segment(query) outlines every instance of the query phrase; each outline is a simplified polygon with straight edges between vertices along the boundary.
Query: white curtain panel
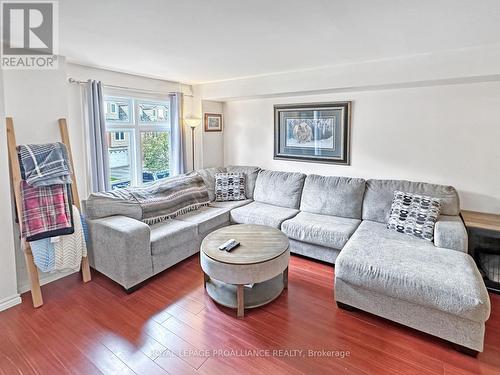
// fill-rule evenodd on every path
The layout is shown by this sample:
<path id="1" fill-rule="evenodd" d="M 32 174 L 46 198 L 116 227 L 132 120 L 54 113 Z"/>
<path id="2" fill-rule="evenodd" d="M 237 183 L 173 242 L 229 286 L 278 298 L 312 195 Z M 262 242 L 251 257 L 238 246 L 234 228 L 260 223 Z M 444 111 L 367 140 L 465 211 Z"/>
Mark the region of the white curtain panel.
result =
<path id="1" fill-rule="evenodd" d="M 108 148 L 106 136 L 106 131 L 103 100 L 102 85 L 101 81 L 89 80 L 85 85 L 84 101 L 85 105 L 85 119 L 89 137 L 89 153 L 90 165 L 91 187 L 91 192 L 100 192 L 110 190 L 110 178 Z"/>
<path id="2" fill-rule="evenodd" d="M 173 176 L 186 173 L 186 159 L 184 143 L 185 136 L 183 122 L 183 109 L 182 105 L 183 99 L 183 94 L 179 92 L 171 95 L 171 135 L 172 149 L 171 172 Z"/>

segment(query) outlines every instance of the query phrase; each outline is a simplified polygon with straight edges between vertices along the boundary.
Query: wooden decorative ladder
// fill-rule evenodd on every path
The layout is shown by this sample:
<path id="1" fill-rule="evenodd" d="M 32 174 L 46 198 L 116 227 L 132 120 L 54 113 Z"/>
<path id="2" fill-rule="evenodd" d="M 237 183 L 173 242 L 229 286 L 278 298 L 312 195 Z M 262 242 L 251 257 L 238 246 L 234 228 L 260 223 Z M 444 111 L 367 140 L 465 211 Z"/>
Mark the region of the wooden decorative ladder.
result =
<path id="1" fill-rule="evenodd" d="M 6 120 L 6 124 L 8 148 L 9 160 L 11 172 L 11 181 L 14 192 L 15 203 L 16 207 L 20 233 L 22 233 L 22 219 L 21 186 L 21 173 L 17 151 L 17 146 L 14 128 L 14 123 L 12 118 L 8 117 Z M 30 280 L 31 291 L 33 306 L 37 308 L 43 305 L 43 299 L 40 284 L 38 270 L 35 264 L 29 242 L 21 237 L 21 246 L 24 252 L 26 265 Z M 66 147 L 68 152 L 71 171 L 73 204 L 81 211 L 81 207 L 74 170 L 73 159 L 66 120 L 61 117 L 58 121 L 62 142 Z M 89 282 L 91 278 L 89 263 L 87 257 L 83 257 L 81 267 L 83 282 Z"/>

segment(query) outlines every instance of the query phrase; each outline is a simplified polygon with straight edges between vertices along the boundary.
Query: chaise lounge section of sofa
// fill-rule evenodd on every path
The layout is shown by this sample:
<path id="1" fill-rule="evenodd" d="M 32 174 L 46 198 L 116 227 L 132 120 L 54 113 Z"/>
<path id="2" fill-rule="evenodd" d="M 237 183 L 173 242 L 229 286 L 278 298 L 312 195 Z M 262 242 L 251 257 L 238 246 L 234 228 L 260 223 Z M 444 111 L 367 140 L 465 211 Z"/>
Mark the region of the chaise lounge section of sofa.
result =
<path id="1" fill-rule="evenodd" d="M 335 278 L 335 298 L 339 305 L 355 307 L 450 341 L 472 354 L 483 350 L 485 323 L 490 313 L 490 304 L 488 295 L 480 274 L 473 259 L 467 253 L 467 233 L 460 216 L 459 196 L 453 187 L 417 182 L 393 180 L 368 180 L 363 202 L 362 222 L 345 246 L 336 261 Z M 386 227 L 395 190 L 437 197 L 441 202 L 441 214 L 434 230 L 434 243 L 389 230 Z"/>

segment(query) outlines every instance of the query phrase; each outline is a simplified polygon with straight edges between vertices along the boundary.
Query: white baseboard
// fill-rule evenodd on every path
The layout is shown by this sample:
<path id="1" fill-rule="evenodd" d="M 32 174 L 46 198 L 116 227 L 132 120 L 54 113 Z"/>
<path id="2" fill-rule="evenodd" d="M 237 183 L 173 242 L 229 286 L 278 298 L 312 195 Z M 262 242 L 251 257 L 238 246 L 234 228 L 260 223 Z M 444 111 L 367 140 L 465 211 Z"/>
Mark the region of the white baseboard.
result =
<path id="1" fill-rule="evenodd" d="M 40 274 L 40 285 L 42 286 L 44 285 L 60 279 L 76 272 L 78 271 L 67 271 L 69 272 L 56 273 L 52 273 L 54 274 L 48 273 Z M 22 284 L 18 286 L 18 292 L 21 294 L 30 291 L 30 285 L 28 279 L 27 282 Z"/>
<path id="2" fill-rule="evenodd" d="M 21 303 L 21 298 L 19 294 L 13 296 L 5 298 L 1 300 L 0 301 L 0 311 L 2 311 L 19 304 Z"/>

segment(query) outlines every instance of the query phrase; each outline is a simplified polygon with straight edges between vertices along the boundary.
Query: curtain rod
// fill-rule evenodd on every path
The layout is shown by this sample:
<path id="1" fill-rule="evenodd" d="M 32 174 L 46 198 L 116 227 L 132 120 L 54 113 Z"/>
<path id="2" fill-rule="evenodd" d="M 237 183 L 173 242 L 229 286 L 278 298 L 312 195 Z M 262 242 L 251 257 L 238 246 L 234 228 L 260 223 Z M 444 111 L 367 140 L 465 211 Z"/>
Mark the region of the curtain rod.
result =
<path id="1" fill-rule="evenodd" d="M 143 89 L 134 88 L 122 86 L 110 85 L 103 84 L 104 87 L 109 88 L 123 90 L 139 92 L 158 94 L 163 94 L 163 95 L 167 94 L 171 95 L 177 93 L 175 92 L 165 92 L 153 90 Z M 79 85 L 87 83 L 87 81 L 76 80 L 76 79 L 70 77 L 68 80 L 69 83 L 74 84 L 79 84 Z M 184 96 L 193 97 L 193 95 L 189 94 L 185 94 L 183 93 Z"/>

